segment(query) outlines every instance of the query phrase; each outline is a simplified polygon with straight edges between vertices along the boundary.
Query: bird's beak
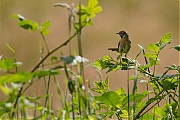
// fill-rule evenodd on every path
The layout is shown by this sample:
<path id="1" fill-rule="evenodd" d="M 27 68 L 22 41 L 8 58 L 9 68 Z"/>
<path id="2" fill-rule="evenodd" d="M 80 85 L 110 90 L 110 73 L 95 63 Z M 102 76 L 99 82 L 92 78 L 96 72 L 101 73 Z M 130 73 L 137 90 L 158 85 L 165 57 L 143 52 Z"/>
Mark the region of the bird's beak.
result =
<path id="1" fill-rule="evenodd" d="M 118 34 L 120 33 L 115 33 Z"/>

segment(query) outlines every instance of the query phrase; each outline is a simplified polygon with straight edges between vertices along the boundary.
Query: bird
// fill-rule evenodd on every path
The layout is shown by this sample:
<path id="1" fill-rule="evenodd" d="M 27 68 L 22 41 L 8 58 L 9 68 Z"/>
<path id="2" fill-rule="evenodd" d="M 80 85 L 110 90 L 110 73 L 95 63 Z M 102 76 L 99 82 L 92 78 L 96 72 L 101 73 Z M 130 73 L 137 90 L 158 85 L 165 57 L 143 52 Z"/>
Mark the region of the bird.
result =
<path id="1" fill-rule="evenodd" d="M 123 31 L 118 32 L 116 33 L 117 35 L 118 33 L 121 38 L 118 43 L 118 47 L 116 48 L 108 48 L 108 50 L 115 51 L 119 53 L 120 55 L 120 60 L 121 62 L 121 58 L 123 54 L 124 52 L 125 54 L 125 59 L 127 57 L 127 53 L 128 53 L 131 47 L 131 40 L 130 40 L 128 35 L 127 32 Z"/>

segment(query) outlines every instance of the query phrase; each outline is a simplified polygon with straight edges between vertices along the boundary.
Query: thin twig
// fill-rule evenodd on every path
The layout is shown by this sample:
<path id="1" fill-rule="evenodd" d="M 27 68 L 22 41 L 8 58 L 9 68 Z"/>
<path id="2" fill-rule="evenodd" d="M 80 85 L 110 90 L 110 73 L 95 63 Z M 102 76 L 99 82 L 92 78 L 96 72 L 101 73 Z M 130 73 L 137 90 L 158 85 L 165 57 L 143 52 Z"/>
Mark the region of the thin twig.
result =
<path id="1" fill-rule="evenodd" d="M 43 34 L 41 32 L 41 35 L 45 44 L 48 54 L 49 52 L 49 48 L 46 40 Z"/>
<path id="2" fill-rule="evenodd" d="M 34 72 L 41 64 L 43 62 L 52 54 L 56 51 L 64 46 L 66 46 L 68 42 L 70 42 L 72 38 L 74 38 L 77 34 L 77 32 L 75 32 L 71 37 L 62 44 L 61 45 L 57 47 L 46 55 L 34 68 L 31 72 Z"/>
<path id="3" fill-rule="evenodd" d="M 139 118 L 140 118 L 141 113 L 152 103 L 155 101 L 150 101 L 152 102 L 147 103 L 139 112 L 133 119 L 134 120 L 138 119 Z M 163 90 L 159 92 L 154 98 L 160 97 L 158 96 L 163 92 L 165 91 Z"/>
<path id="4" fill-rule="evenodd" d="M 162 99 L 158 100 L 158 102 L 157 102 L 153 105 L 147 110 L 138 117 L 141 118 L 141 116 L 142 116 L 146 113 L 153 108 L 154 108 L 154 105 L 155 107 L 158 103 L 159 105 L 159 102 L 164 98 L 160 98 Z"/>
<path id="5" fill-rule="evenodd" d="M 64 46 L 66 46 L 68 42 L 70 42 L 72 39 L 73 38 L 77 35 L 77 33 L 76 31 L 73 35 L 62 44 L 57 47 L 46 55 L 33 69 L 31 72 L 33 72 L 38 68 L 39 68 L 40 65 L 52 54 L 56 51 Z M 23 88 L 25 84 L 25 81 L 19 91 L 14 104 L 14 109 L 15 109 L 19 99 L 21 95 L 22 91 L 22 89 L 24 93 L 30 86 L 31 86 L 33 82 L 32 82 L 23 90 Z M 11 117 L 12 119 L 15 113 L 14 111 L 11 115 Z"/>

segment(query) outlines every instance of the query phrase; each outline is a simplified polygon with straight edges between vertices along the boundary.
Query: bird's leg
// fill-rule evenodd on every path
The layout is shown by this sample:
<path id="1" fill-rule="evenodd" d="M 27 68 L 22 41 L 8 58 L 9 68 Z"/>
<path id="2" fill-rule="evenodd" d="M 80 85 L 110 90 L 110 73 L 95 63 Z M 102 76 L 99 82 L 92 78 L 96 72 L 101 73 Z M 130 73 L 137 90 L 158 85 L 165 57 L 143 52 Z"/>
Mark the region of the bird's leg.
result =
<path id="1" fill-rule="evenodd" d="M 122 56 L 122 52 L 120 52 L 120 62 L 121 64 Z"/>
<path id="2" fill-rule="evenodd" d="M 125 55 L 125 59 L 127 56 L 127 52 Z"/>

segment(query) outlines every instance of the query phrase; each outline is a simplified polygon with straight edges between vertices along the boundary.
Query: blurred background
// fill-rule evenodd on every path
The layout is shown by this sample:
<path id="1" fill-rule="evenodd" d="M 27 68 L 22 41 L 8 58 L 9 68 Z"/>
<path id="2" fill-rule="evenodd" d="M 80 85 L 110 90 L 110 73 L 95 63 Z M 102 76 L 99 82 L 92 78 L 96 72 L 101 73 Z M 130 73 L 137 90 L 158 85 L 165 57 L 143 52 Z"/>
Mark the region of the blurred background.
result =
<path id="1" fill-rule="evenodd" d="M 132 42 L 132 47 L 128 55 L 133 60 L 140 50 L 138 43 L 145 48 L 150 44 L 157 42 L 161 39 L 162 36 L 171 31 L 174 39 L 170 45 L 163 49 L 160 55 L 160 64 L 157 68 L 156 74 L 160 74 L 167 69 L 163 67 L 173 64 L 179 64 L 179 53 L 170 47 L 179 44 L 179 1 L 175 0 L 115 0 L 111 1 L 105 0 L 99 0 L 99 5 L 102 7 L 103 11 L 97 15 L 95 19 L 93 19 L 93 25 L 85 28 L 82 33 L 83 55 L 86 58 L 92 63 L 103 56 L 111 54 L 116 59 L 117 55 L 115 52 L 107 51 L 108 47 L 116 47 L 119 39 L 121 39 L 115 33 L 121 30 L 127 31 Z M 68 27 L 68 12 L 65 8 L 53 7 L 53 4 L 63 2 L 77 6 L 79 2 L 78 0 L 45 0 L 41 1 L 25 0 L 18 0 L 14 1 L 6 0 L 1 0 L 0 4 L 0 55 L 3 55 L 3 58 L 8 57 L 24 63 L 20 68 L 19 66 L 19 71 L 32 70 L 34 66 L 38 63 L 40 54 L 39 51 L 39 45 L 42 38 L 38 31 L 32 32 L 23 29 L 18 26 L 18 20 L 11 18 L 11 14 L 18 13 L 28 19 L 38 22 L 40 25 L 46 21 L 51 21 L 50 32 L 46 39 L 50 49 L 51 50 L 69 38 Z M 123 86 L 126 90 L 127 71 L 119 71 L 106 74 L 106 69 L 102 71 L 103 80 L 109 75 L 111 90 L 115 90 Z M 33 84 L 26 93 L 32 96 L 45 94 L 44 81 L 41 80 Z M 94 68 L 87 66 L 85 68 L 85 77 L 91 81 L 91 87 L 94 87 L 93 81 L 98 81 L 99 79 L 98 75 Z M 59 100 L 54 83 L 51 82 L 50 92 L 53 94 L 54 109 L 58 109 Z M 58 78 L 62 91 L 66 89 L 64 81 L 66 78 L 62 73 Z M 60 55 L 60 51 L 67 55 L 69 54 L 69 48 L 67 46 L 52 55 Z M 72 52 L 77 50 L 77 40 L 75 37 L 71 43 L 72 47 Z M 141 65 L 145 64 L 142 54 L 138 60 Z M 15 50 L 15 54 L 7 48 L 6 43 L 10 45 Z M 145 89 L 145 83 L 138 83 L 139 89 Z M 82 0 L 82 4 L 86 6 L 87 4 L 87 0 Z M 130 70 L 130 75 L 134 75 L 134 71 Z M 0 99 L 2 99 L 1 95 Z"/>

